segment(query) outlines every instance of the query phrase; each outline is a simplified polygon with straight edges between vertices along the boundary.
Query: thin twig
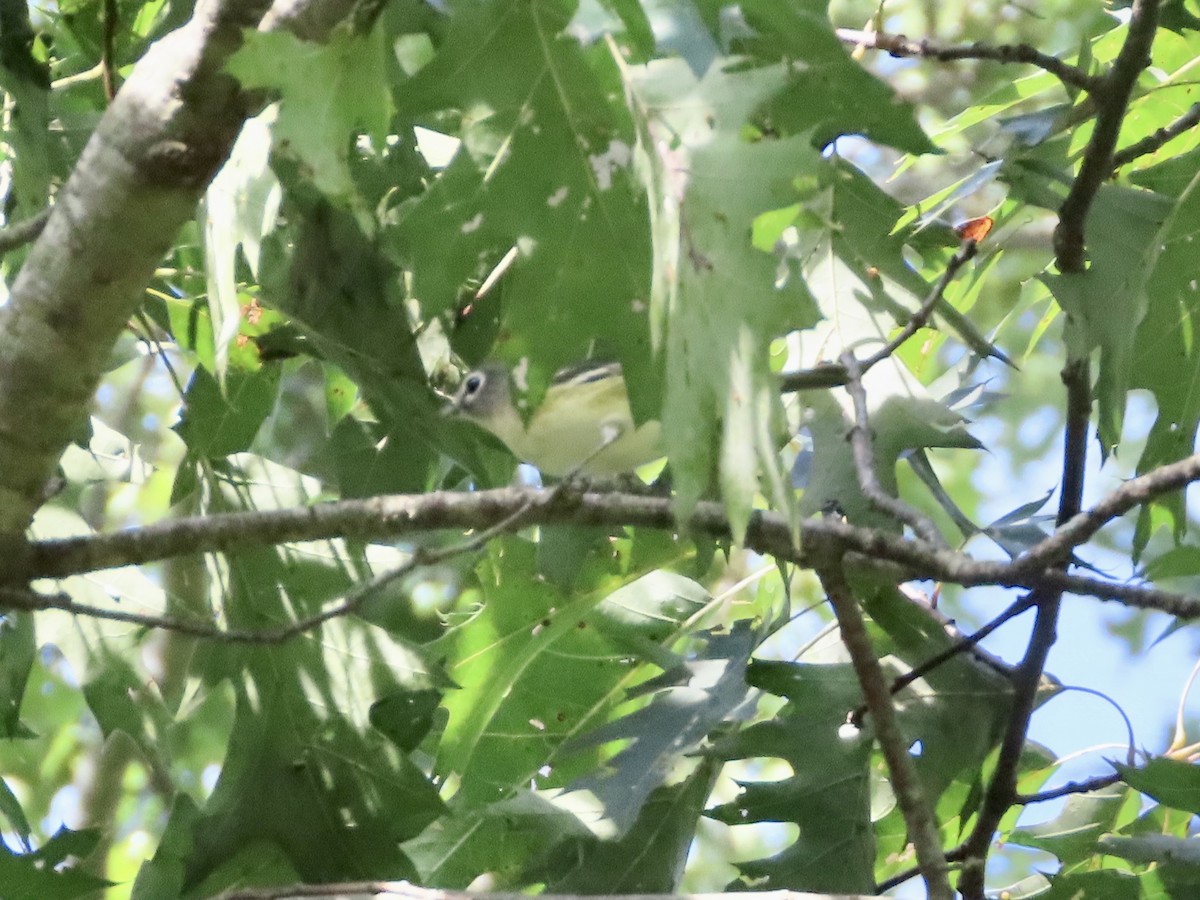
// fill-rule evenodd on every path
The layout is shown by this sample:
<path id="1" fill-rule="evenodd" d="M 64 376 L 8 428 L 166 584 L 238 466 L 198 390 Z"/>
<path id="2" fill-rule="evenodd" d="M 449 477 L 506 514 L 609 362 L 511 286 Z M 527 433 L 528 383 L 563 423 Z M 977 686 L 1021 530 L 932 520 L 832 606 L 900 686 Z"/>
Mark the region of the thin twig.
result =
<path id="1" fill-rule="evenodd" d="M 42 233 L 52 211 L 52 207 L 47 207 L 29 218 L 19 222 L 9 224 L 0 230 L 0 255 L 22 246 L 32 243 Z"/>
<path id="2" fill-rule="evenodd" d="M 1002 625 L 1031 608 L 1027 598 L 1022 598 L 1013 603 L 1000 614 L 972 634 L 963 636 L 941 651 L 892 681 L 890 691 L 894 695 L 955 657 L 972 649 Z M 865 705 L 853 711 L 850 720 L 853 724 L 860 725 L 867 710 Z"/>
<path id="3" fill-rule="evenodd" d="M 1200 479 L 1200 453 L 1179 461 L 1159 467 L 1146 474 L 1127 481 L 1092 507 L 1076 515 L 1051 535 L 1019 556 L 1014 562 L 1019 567 L 1039 570 L 1069 557 L 1071 550 L 1086 542 L 1108 523 L 1129 511 L 1167 493 L 1183 489 Z"/>
<path id="4" fill-rule="evenodd" d="M 848 351 L 839 358 L 849 376 L 845 389 L 852 399 L 855 417 L 849 436 L 859 484 L 864 495 L 872 505 L 913 528 L 917 535 L 934 546 L 946 547 L 946 542 L 934 522 L 920 511 L 884 490 L 876 474 L 872 435 L 865 391 L 862 382 L 862 371 L 859 363 L 852 352 Z"/>
<path id="5" fill-rule="evenodd" d="M 861 362 L 860 367 L 863 373 L 890 356 L 927 323 L 951 282 L 963 265 L 977 254 L 977 241 L 968 239 L 963 241 L 927 297 L 898 333 L 879 350 Z M 847 385 L 849 374 L 842 363 L 825 362 L 811 368 L 781 375 L 779 388 L 782 393 L 791 393 L 807 390 L 825 389 Z"/>
<path id="6" fill-rule="evenodd" d="M 992 45 L 981 42 L 959 45 L 943 45 L 927 39 L 911 40 L 904 36 L 843 28 L 837 28 L 836 34 L 843 43 L 883 51 L 895 57 L 916 57 L 946 62 L 975 59 L 1005 63 L 1029 64 L 1045 70 L 1065 83 L 1089 92 L 1096 88 L 1099 78 L 1091 75 L 1079 68 L 1025 44 L 1006 44 Z"/>
<path id="7" fill-rule="evenodd" d="M 1117 773 L 1099 776 L 1077 782 L 1072 782 L 1054 789 L 1028 794 L 1017 794 L 1014 798 L 1014 802 L 1021 805 L 1027 805 L 1054 800 L 1063 797 L 1077 794 L 1090 793 L 1110 786 L 1121 781 L 1121 776 Z"/>
<path id="8" fill-rule="evenodd" d="M 891 787 L 902 812 L 927 890 L 927 896 L 936 900 L 951 900 L 953 893 L 950 886 L 939 831 L 908 749 L 909 745 L 897 721 L 887 678 L 871 643 L 862 612 L 845 578 L 842 555 L 834 548 L 829 559 L 818 566 L 817 574 L 834 610 L 839 625 L 841 640 L 849 655 L 871 716 L 872 728 L 887 765 Z"/>
<path id="9" fill-rule="evenodd" d="M 1172 122 L 1133 144 L 1113 154 L 1112 165 L 1114 170 L 1123 166 L 1142 156 L 1153 153 L 1170 141 L 1186 132 L 1200 123 L 1200 103 L 1196 103 L 1185 113 Z"/>
<path id="10" fill-rule="evenodd" d="M 859 363 L 859 378 L 877 364 L 890 357 L 908 340 L 927 324 L 935 308 L 942 299 L 946 290 L 961 268 L 976 255 L 978 245 L 974 239 L 965 239 L 960 245 L 920 308 L 910 316 L 908 321 L 898 333 L 876 352 Z"/>
<path id="11" fill-rule="evenodd" d="M 115 57 L 115 40 L 118 24 L 118 12 L 116 0 L 103 0 L 102 8 L 103 12 L 102 53 L 100 62 L 102 67 L 103 88 L 106 100 L 111 103 L 115 97 L 118 90 Z"/>

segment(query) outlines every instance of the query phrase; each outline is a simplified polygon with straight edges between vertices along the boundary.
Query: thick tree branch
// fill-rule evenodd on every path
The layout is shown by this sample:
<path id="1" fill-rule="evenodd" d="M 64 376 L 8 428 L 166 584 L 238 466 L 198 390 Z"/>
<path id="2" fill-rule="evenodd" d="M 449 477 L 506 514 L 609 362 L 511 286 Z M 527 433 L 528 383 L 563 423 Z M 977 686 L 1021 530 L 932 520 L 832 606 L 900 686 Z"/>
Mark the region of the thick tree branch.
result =
<path id="1" fill-rule="evenodd" d="M 1035 588 L 1028 599 L 1037 612 L 1029 643 L 1013 679 L 1014 695 L 1008 724 L 974 829 L 964 843 L 964 868 L 958 887 L 965 900 L 983 900 L 986 860 L 993 836 L 1002 818 L 1017 801 L 1017 783 L 1020 761 L 1050 651 L 1057 639 L 1057 627 L 1063 589 L 1047 586 Z M 1090 368 L 1084 359 L 1068 363 L 1061 375 L 1067 390 L 1067 402 L 1062 481 L 1057 523 L 1060 527 L 1079 514 L 1081 507 L 1091 406 Z M 1065 568 L 1067 560 L 1056 562 L 1056 568 Z"/>
<path id="2" fill-rule="evenodd" d="M 66 184 L 61 189 L 40 237 L 33 245 L 0 315 L 0 506 L 0 535 L 20 536 L 41 501 L 62 452 L 82 422 L 114 342 L 139 303 L 141 293 L 182 225 L 194 215 L 197 200 L 227 155 L 249 110 L 236 82 L 221 69 L 241 41 L 242 30 L 257 26 L 270 5 L 269 0 L 201 0 L 188 24 L 158 41 L 138 64 L 99 123 Z M 322 0 L 310 0 L 295 7 L 319 6 Z"/>
<path id="3" fill-rule="evenodd" d="M 915 57 L 947 62 L 973 59 L 1006 63 L 1029 64 L 1047 71 L 1065 83 L 1087 91 L 1094 90 L 1101 79 L 1026 44 L 1010 44 L 990 45 L 982 42 L 960 45 L 943 45 L 927 39 L 911 40 L 903 35 L 893 35 L 861 30 L 838 28 L 836 32 L 842 43 L 883 51 L 897 58 Z"/>
<path id="4" fill-rule="evenodd" d="M 1150 64 L 1150 52 L 1157 26 L 1158 0 L 1133 0 L 1126 38 L 1110 70 L 1093 89 L 1097 112 L 1093 133 L 1084 153 L 1080 169 L 1059 211 L 1059 222 L 1054 233 L 1054 245 L 1059 271 L 1065 273 L 1081 272 L 1084 268 L 1085 241 L 1084 232 L 1086 217 L 1100 187 L 1113 171 L 1113 155 L 1136 78 Z"/>
<path id="5" fill-rule="evenodd" d="M 849 655 L 871 716 L 871 725 L 887 765 L 891 786 L 903 815 L 929 897 L 933 900 L 950 900 L 952 894 L 938 828 L 908 749 L 909 745 L 897 721 L 888 680 L 874 651 L 862 612 L 845 578 L 841 551 L 835 547 L 824 552 L 829 558 L 818 563 L 817 574 L 835 612 L 842 641 Z"/>
<path id="6" fill-rule="evenodd" d="M 237 888 L 220 895 L 220 900 L 287 900 L 291 898 L 309 898 L 313 900 L 341 900 L 348 897 L 376 897 L 397 900 L 527 900 L 529 894 L 508 892 L 459 891 L 420 887 L 405 881 L 366 881 L 332 884 L 296 884 L 284 887 Z M 875 896 L 839 893 L 835 895 L 783 890 L 762 892 L 738 892 L 739 900 L 876 900 Z M 619 894 L 605 895 L 607 900 L 725 900 L 730 895 L 721 893 L 701 894 Z M 594 895 L 562 894 L 540 894 L 540 900 L 584 900 Z"/>
<path id="7" fill-rule="evenodd" d="M 674 531 L 679 528 L 668 498 L 643 495 L 508 488 L 490 491 L 386 496 L 326 503 L 296 509 L 201 516 L 175 520 L 115 533 L 35 542 L 9 561 L 9 589 L 0 600 L 20 609 L 52 609 L 107 618 L 207 637 L 220 635 L 211 622 L 162 617 L 77 605 L 64 595 L 30 594 L 19 587 L 32 578 L 58 578 L 126 565 L 137 565 L 184 555 L 215 552 L 232 553 L 290 542 L 348 537 L 364 540 L 389 538 L 441 529 L 488 529 L 487 534 L 525 524 L 629 525 Z M 1182 618 L 1200 617 L 1200 598 L 1048 570 L 1033 573 L 1014 563 L 973 559 L 965 554 L 859 527 L 830 518 L 814 517 L 799 523 L 802 546 L 813 540 L 832 542 L 844 550 L 854 565 L 881 568 L 897 580 L 930 579 L 969 586 L 994 585 L 1030 589 L 1040 586 L 1167 612 Z M 749 549 L 804 566 L 812 565 L 804 551 L 795 549 L 793 526 L 785 516 L 757 510 L 751 517 L 745 541 Z M 701 502 L 687 527 L 696 533 L 727 540 L 731 531 L 720 503 Z"/>

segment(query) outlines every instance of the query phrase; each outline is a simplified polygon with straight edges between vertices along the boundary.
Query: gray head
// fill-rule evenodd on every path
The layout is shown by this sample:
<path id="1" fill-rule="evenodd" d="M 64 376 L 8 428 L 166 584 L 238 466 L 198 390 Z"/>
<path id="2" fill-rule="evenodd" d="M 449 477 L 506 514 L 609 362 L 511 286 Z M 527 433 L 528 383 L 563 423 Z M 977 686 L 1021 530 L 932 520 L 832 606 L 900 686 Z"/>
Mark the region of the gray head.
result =
<path id="1" fill-rule="evenodd" d="M 512 405 L 510 378 L 504 365 L 495 361 L 486 361 L 466 375 L 461 383 L 449 408 L 448 413 L 461 415 L 486 425 L 494 420 Z"/>

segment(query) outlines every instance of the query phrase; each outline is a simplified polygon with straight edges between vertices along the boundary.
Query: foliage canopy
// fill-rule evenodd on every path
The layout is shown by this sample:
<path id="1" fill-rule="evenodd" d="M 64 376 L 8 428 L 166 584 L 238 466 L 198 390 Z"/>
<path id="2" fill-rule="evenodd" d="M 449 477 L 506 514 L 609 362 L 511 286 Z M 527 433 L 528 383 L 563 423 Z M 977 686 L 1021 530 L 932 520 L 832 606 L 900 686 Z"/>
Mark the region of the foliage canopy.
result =
<path id="1" fill-rule="evenodd" d="M 1194 897 L 1200 873 L 1190 829 L 1200 782 L 1183 724 L 1169 747 L 1140 748 L 1065 788 L 1055 753 L 1027 739 L 1031 716 L 1062 687 L 1046 670 L 1064 591 L 1190 620 L 1200 607 L 1186 592 L 1200 574 L 1184 489 L 1199 477 L 1199 107 L 1191 74 L 1200 46 L 1194 3 L 1139 0 L 1109 16 L 1057 3 L 1054 37 L 1024 12 L 1005 24 L 814 0 L 667 3 L 603 0 L 186 3 L 80 0 L 53 7 L 0 6 L 5 212 L 0 355 L 0 538 L 12 565 L 0 589 L 0 893 L 5 897 L 203 897 L 255 887 L 396 879 L 427 887 L 609 894 L 714 889 L 873 894 L 922 878 L 929 896 L 1134 897 Z M 493 436 L 440 410 L 464 370 L 490 357 L 511 365 L 532 411 L 561 366 L 591 356 L 621 361 L 635 419 L 662 421 L 671 495 L 632 484 L 512 486 L 518 462 Z M 1040 487 L 982 480 L 984 448 L 1013 464 L 1054 465 L 1056 512 Z M 1020 660 L 999 660 L 976 643 L 1018 615 L 1035 621 Z M 1022 443 L 1021 425 L 1048 408 L 1063 433 L 1061 461 Z M 1137 475 L 1084 508 L 1084 490 L 1119 458 Z M 971 593 L 985 586 L 1012 589 L 1011 605 L 978 620 Z M 1096 570 L 1096 548 L 1131 569 L 1123 580 Z M 987 449 L 971 427 L 981 417 L 1005 424 Z M 1019 812 L 1058 800 L 1058 816 L 1032 825 Z"/>

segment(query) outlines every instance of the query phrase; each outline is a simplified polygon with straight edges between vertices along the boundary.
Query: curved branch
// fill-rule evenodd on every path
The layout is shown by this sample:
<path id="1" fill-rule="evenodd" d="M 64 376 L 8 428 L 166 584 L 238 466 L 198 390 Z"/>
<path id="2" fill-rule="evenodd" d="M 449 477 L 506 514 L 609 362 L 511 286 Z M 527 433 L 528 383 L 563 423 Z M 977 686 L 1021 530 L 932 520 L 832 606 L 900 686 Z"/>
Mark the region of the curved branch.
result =
<path id="1" fill-rule="evenodd" d="M 0 232 L 0 255 L 30 243 L 38 238 L 44 229 L 45 225 L 49 218 L 52 208 L 48 207 L 40 212 L 24 220 L 6 225 Z"/>

